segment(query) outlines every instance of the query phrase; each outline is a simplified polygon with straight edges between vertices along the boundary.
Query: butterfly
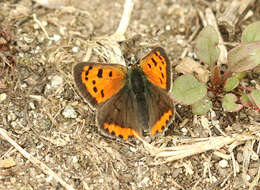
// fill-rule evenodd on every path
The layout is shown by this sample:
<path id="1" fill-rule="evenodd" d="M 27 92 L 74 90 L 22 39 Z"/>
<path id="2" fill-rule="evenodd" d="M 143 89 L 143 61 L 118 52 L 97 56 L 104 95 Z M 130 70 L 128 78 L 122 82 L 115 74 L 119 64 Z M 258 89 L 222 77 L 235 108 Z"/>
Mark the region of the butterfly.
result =
<path id="1" fill-rule="evenodd" d="M 73 68 L 73 75 L 75 84 L 81 96 L 89 103 L 92 108 L 96 109 L 96 122 L 102 134 L 113 138 L 114 137 L 127 140 L 131 137 L 141 136 L 149 130 L 150 136 L 160 132 L 170 124 L 173 118 L 173 109 L 174 105 L 172 99 L 168 93 L 171 87 L 171 65 L 164 49 L 160 47 L 155 47 L 150 53 L 140 60 L 138 64 L 128 67 L 118 64 L 111 64 L 88 62 L 83 62 L 76 64 Z"/>

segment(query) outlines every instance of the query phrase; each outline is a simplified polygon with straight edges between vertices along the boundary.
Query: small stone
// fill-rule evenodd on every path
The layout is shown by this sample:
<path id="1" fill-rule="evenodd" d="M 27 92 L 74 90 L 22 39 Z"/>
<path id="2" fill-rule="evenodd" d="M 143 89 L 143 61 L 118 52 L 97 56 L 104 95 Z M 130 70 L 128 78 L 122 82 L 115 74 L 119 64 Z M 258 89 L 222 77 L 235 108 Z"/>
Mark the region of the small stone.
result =
<path id="1" fill-rule="evenodd" d="M 7 119 L 9 122 L 12 121 L 16 120 L 17 116 L 12 112 L 8 114 Z"/>
<path id="2" fill-rule="evenodd" d="M 48 176 L 44 179 L 46 179 L 46 182 L 50 183 L 53 179 L 53 176 Z"/>
<path id="3" fill-rule="evenodd" d="M 46 27 L 48 25 L 47 21 L 43 21 L 41 22 L 42 26 Z"/>
<path id="4" fill-rule="evenodd" d="M 62 36 L 63 34 L 63 37 L 66 33 L 66 27 L 60 27 L 59 31 Z"/>
<path id="5" fill-rule="evenodd" d="M 11 128 L 15 128 L 19 125 L 18 124 L 16 121 L 12 121 L 10 125 L 13 127 Z"/>
<path id="6" fill-rule="evenodd" d="M 16 183 L 16 178 L 15 177 L 11 177 L 10 180 L 11 183 L 14 184 Z"/>
<path id="7" fill-rule="evenodd" d="M 76 53 L 79 51 L 79 47 L 75 46 L 72 48 L 72 50 L 75 54 Z"/>
<path id="8" fill-rule="evenodd" d="M 32 52 L 35 54 L 37 54 L 41 52 L 41 47 L 40 46 L 36 46 L 36 47 Z"/>
<path id="9" fill-rule="evenodd" d="M 207 118 L 203 116 L 201 118 L 201 124 L 204 128 L 208 129 L 209 127 L 209 122 Z"/>
<path id="10" fill-rule="evenodd" d="M 77 163 L 78 161 L 77 155 L 76 157 L 75 155 L 72 159 L 73 164 L 74 163 Z"/>
<path id="11" fill-rule="evenodd" d="M 32 110 L 36 109 L 35 108 L 35 106 L 33 102 L 30 102 L 29 105 Z"/>
<path id="12" fill-rule="evenodd" d="M 212 182 L 215 183 L 217 182 L 217 178 L 214 176 L 212 176 Z"/>
<path id="13" fill-rule="evenodd" d="M 37 30 L 38 29 L 40 29 L 40 27 L 36 22 L 33 26 L 33 28 Z"/>
<path id="14" fill-rule="evenodd" d="M 219 163 L 219 165 L 221 168 L 225 168 L 228 167 L 228 161 L 223 159 L 223 161 L 222 159 Z"/>
<path id="15" fill-rule="evenodd" d="M 62 84 L 63 82 L 63 78 L 60 76 L 56 75 L 52 77 L 51 83 L 51 87 L 55 88 L 59 88 Z"/>
<path id="16" fill-rule="evenodd" d="M 6 93 L 2 93 L 1 95 L 0 93 L 0 103 L 4 101 L 5 99 L 6 101 L 7 95 Z"/>
<path id="17" fill-rule="evenodd" d="M 170 31 L 171 30 L 171 26 L 170 25 L 166 25 L 165 29 L 167 30 L 165 31 Z"/>
<path id="18" fill-rule="evenodd" d="M 185 127 L 181 129 L 181 130 L 184 135 L 186 135 L 188 131 Z"/>
<path id="19" fill-rule="evenodd" d="M 25 87 L 26 89 L 28 85 L 25 83 L 23 83 L 19 86 L 24 89 Z"/>
<path id="20" fill-rule="evenodd" d="M 136 152 L 138 150 L 136 148 L 132 147 L 129 148 L 131 152 Z"/>
<path id="21" fill-rule="evenodd" d="M 182 44 L 183 43 L 183 39 L 178 39 L 177 42 L 178 44 Z"/>
<path id="22" fill-rule="evenodd" d="M 67 105 L 63 111 L 62 114 L 65 118 L 70 118 L 75 119 L 77 116 L 77 114 L 73 107 L 69 105 Z"/>
<path id="23" fill-rule="evenodd" d="M 56 42 L 60 40 L 61 38 L 61 36 L 57 34 L 54 34 L 53 37 L 54 41 Z"/>

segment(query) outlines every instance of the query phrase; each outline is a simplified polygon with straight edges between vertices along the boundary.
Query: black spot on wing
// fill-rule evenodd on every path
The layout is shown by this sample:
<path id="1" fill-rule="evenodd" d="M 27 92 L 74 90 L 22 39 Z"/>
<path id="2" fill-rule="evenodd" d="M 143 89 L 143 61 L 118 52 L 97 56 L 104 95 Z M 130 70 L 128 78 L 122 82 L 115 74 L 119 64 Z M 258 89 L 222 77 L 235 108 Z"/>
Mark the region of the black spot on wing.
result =
<path id="1" fill-rule="evenodd" d="M 152 58 L 152 62 L 154 63 L 154 66 L 157 66 L 157 62 Z"/>
<path id="2" fill-rule="evenodd" d="M 101 95 L 104 99 L 104 93 L 102 88 L 101 93 Z"/>
<path id="3" fill-rule="evenodd" d="M 164 78 L 164 74 L 162 72 L 161 74 L 162 78 Z"/>
<path id="4" fill-rule="evenodd" d="M 91 65 L 86 72 L 86 74 L 85 72 L 86 76 L 90 73 L 88 72 L 94 68 L 92 67 Z"/>
<path id="5" fill-rule="evenodd" d="M 97 76 L 100 78 L 102 78 L 103 73 L 103 69 L 99 69 L 98 72 Z"/>

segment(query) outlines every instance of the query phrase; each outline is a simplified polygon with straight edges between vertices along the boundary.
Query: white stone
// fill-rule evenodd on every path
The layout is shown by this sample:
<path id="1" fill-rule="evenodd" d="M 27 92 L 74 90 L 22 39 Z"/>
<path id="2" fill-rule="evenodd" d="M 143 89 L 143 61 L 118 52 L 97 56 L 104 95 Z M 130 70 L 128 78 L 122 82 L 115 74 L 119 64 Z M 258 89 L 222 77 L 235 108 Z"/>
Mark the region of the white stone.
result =
<path id="1" fill-rule="evenodd" d="M 56 41 L 56 42 L 60 40 L 61 38 L 61 36 L 57 34 L 54 34 L 53 37 L 54 41 Z"/>
<path id="2" fill-rule="evenodd" d="M 75 54 L 76 53 L 79 51 L 79 47 L 75 46 L 72 48 L 72 50 Z"/>
<path id="3" fill-rule="evenodd" d="M 224 159 L 220 161 L 219 160 L 219 165 L 221 168 L 225 168 L 228 167 L 228 161 Z"/>
<path id="4" fill-rule="evenodd" d="M 52 77 L 51 83 L 51 87 L 56 88 L 57 88 L 61 86 L 63 82 L 63 78 L 60 76 L 56 75 Z"/>
<path id="5" fill-rule="evenodd" d="M 201 124 L 204 128 L 208 129 L 206 128 L 209 128 L 209 122 L 207 118 L 203 116 L 201 116 Z"/>
<path id="6" fill-rule="evenodd" d="M 165 30 L 166 28 L 166 32 L 167 31 L 171 30 L 171 26 L 170 25 L 166 25 Z"/>
<path id="7" fill-rule="evenodd" d="M 2 93 L 1 95 L 0 93 L 0 103 L 4 101 L 5 99 L 6 101 L 7 95 L 6 93 Z"/>
<path id="8" fill-rule="evenodd" d="M 75 119 L 77 116 L 77 114 L 73 107 L 69 105 L 67 105 L 63 111 L 62 114 L 65 118 L 70 118 Z"/>
<path id="9" fill-rule="evenodd" d="M 188 131 L 184 126 L 181 130 L 184 135 L 186 135 Z"/>
<path id="10" fill-rule="evenodd" d="M 35 106 L 33 102 L 29 102 L 29 105 L 32 110 L 36 109 L 35 108 Z"/>

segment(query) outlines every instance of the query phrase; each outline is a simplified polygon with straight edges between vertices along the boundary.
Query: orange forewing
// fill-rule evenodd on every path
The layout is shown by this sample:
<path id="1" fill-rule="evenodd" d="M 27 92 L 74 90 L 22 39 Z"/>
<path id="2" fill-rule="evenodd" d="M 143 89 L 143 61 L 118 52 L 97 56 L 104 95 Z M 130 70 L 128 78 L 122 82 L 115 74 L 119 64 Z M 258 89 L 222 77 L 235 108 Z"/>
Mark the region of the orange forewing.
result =
<path id="1" fill-rule="evenodd" d="M 91 63 L 87 63 L 83 62 L 76 65 L 73 70 L 74 74 L 74 78 L 76 85 L 80 92 L 83 97 L 86 98 L 89 103 L 93 106 L 104 102 L 114 95 L 125 85 L 126 73 L 126 67 L 116 64 L 105 64 Z"/>
<path id="2" fill-rule="evenodd" d="M 170 89 L 171 83 L 171 66 L 170 66 L 168 58 L 165 52 L 162 48 L 158 47 L 157 47 L 146 56 L 140 61 L 140 65 L 144 73 L 147 77 L 148 80 L 153 84 L 167 91 L 171 90 Z"/>

